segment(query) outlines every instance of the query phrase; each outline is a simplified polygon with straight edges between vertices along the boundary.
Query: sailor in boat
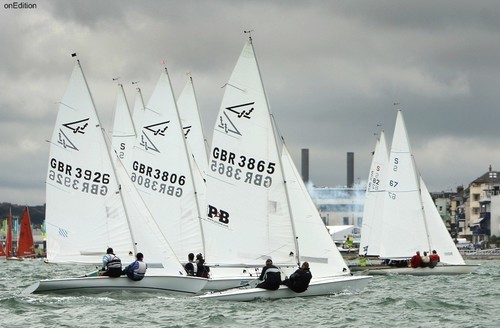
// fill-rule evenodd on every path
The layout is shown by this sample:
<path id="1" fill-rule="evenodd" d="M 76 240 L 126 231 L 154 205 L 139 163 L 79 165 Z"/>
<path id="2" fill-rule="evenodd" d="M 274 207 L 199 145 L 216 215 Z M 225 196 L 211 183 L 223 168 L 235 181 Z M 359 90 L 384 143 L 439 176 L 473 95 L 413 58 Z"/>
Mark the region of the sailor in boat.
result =
<path id="1" fill-rule="evenodd" d="M 281 275 L 280 271 L 277 267 L 273 265 L 272 259 L 266 259 L 266 266 L 264 266 L 261 272 L 259 279 L 261 282 L 255 287 L 271 290 L 278 290 L 281 283 Z"/>
<path id="2" fill-rule="evenodd" d="M 295 292 L 300 293 L 306 291 L 309 285 L 312 275 L 310 271 L 308 262 L 303 262 L 300 268 L 296 270 L 293 274 L 291 274 L 289 278 L 285 278 L 285 280 L 281 283 Z"/>
<path id="3" fill-rule="evenodd" d="M 184 267 L 186 271 L 188 276 L 196 276 L 197 274 L 197 265 L 194 261 L 194 257 L 195 258 L 193 253 L 189 253 L 188 256 L 188 263 L 186 263 Z"/>
<path id="4" fill-rule="evenodd" d="M 116 277 L 120 277 L 122 272 L 122 265 L 121 261 L 119 257 L 115 255 L 112 248 L 108 248 L 106 252 L 106 255 L 103 256 L 103 262 L 102 271 L 105 271 L 100 274 L 102 276 Z"/>
<path id="5" fill-rule="evenodd" d="M 144 277 L 147 269 L 147 265 L 143 260 L 143 254 L 139 252 L 139 253 L 136 254 L 136 261 L 125 267 L 123 271 L 122 272 L 123 275 L 125 275 L 132 280 L 137 281 L 142 280 Z"/>
<path id="6" fill-rule="evenodd" d="M 440 256 L 437 254 L 436 250 L 433 250 L 431 255 L 429 257 L 430 261 L 429 266 L 430 268 L 434 268 L 440 260 Z"/>
<path id="7" fill-rule="evenodd" d="M 205 261 L 202 254 L 200 253 L 196 255 L 196 267 L 197 265 L 196 272 L 196 276 L 204 278 L 208 278 L 209 276 L 210 269 L 208 266 L 204 265 Z"/>
<path id="8" fill-rule="evenodd" d="M 422 259 L 419 251 L 417 251 L 415 255 L 411 258 L 410 263 L 410 267 L 415 268 L 421 267 L 420 266 L 422 262 Z"/>
<path id="9" fill-rule="evenodd" d="M 430 262 L 430 259 L 427 252 L 425 250 L 422 257 L 421 267 L 428 267 Z"/>

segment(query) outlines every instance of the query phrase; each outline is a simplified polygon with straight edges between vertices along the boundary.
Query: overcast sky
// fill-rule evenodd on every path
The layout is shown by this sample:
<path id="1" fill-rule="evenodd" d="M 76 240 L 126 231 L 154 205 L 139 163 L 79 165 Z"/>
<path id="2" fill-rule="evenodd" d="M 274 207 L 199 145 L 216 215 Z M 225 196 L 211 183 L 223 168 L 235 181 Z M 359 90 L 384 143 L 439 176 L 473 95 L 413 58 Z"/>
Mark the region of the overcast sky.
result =
<path id="1" fill-rule="evenodd" d="M 390 143 L 396 117 L 395 101 L 401 104 L 417 166 L 431 191 L 454 190 L 457 185 L 465 185 L 486 172 L 491 163 L 493 170 L 500 170 L 500 1 L 255 1 L 216 0 L 208 1 L 134 1 L 130 0 L 42 1 L 26 1 L 37 5 L 37 9 L 5 9 L 12 2 L 1 0 L 0 14 L 0 201 L 39 206 L 45 202 L 45 184 L 50 140 L 58 108 L 75 62 L 70 53 L 76 52 L 81 62 L 103 124 L 110 131 L 116 93 L 115 77 L 120 77 L 128 97 L 129 105 L 133 105 L 135 88 L 130 82 L 138 81 L 147 102 L 162 69 L 161 60 L 166 61 L 176 96 L 181 92 L 190 71 L 193 76 L 206 135 L 210 139 L 223 92 L 222 87 L 230 75 L 247 37 L 243 30 L 251 30 L 258 60 L 271 107 L 299 170 L 301 149 L 310 148 L 310 178 L 316 186 L 342 186 L 346 184 L 346 152 L 355 152 L 355 180 L 362 182 L 366 180 L 376 135 L 382 126 Z"/>

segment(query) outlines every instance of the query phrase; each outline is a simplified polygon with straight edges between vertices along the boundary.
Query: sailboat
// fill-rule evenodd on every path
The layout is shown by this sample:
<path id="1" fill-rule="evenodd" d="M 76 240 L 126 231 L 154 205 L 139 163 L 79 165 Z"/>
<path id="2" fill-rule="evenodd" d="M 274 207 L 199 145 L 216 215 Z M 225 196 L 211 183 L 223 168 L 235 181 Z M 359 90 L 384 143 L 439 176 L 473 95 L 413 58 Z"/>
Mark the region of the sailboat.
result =
<path id="1" fill-rule="evenodd" d="M 385 196 L 385 177 L 388 165 L 388 155 L 385 132 L 382 130 L 377 140 L 371 164 L 366 188 L 364 209 L 359 252 L 360 256 L 379 256 L 381 229 L 381 223 L 383 212 L 383 200 Z"/>
<path id="2" fill-rule="evenodd" d="M 204 184 L 201 175 L 195 175 L 192 169 L 191 156 L 187 147 L 185 138 L 167 70 L 166 68 L 161 71 L 160 77 L 143 113 L 142 124 L 133 150 L 129 169 L 133 182 L 172 248 L 179 259 L 187 259 L 188 252 L 203 253 L 203 237 L 200 220 L 200 205 L 196 196 L 197 191 L 196 187 Z M 198 184 L 195 179 L 202 180 Z"/>
<path id="3" fill-rule="evenodd" d="M 198 113 L 186 115 L 184 121 L 187 125 L 183 124 L 173 93 L 167 70 L 164 69 L 148 102 L 141 119 L 142 125 L 132 153 L 130 172 L 132 181 L 144 200 L 151 213 L 158 223 L 161 230 L 179 259 L 187 259 L 189 253 L 205 253 L 205 235 L 201 226 L 201 216 L 205 211 L 206 202 L 205 198 L 206 188 L 203 175 L 204 168 L 200 166 L 206 161 L 206 153 L 196 147 L 200 144 L 193 137 L 202 138 L 201 125 L 198 118 L 193 117 Z M 242 277 L 219 276 L 208 279 L 206 288 L 222 289 L 241 285 L 248 282 L 249 275 Z M 198 110 L 186 107 L 192 106 L 193 100 L 188 100 L 188 95 L 184 92 L 180 102 L 184 112 Z M 191 97 L 194 97 L 194 90 L 191 86 Z M 187 101 L 191 101 L 191 105 L 186 105 Z M 192 131 L 187 132 L 188 125 Z"/>
<path id="4" fill-rule="evenodd" d="M 193 294 L 198 292 L 207 284 L 205 279 L 185 276 L 183 268 L 133 184 L 124 166 L 118 156 L 112 157 L 108 143 L 101 125 L 79 61 L 77 60 L 67 89 L 60 104 L 50 148 L 50 157 L 47 178 L 46 197 L 47 261 L 54 263 L 67 263 L 101 265 L 104 251 L 107 247 L 112 247 L 125 264 L 132 262 L 135 254 L 139 252 L 143 252 L 148 268 L 145 278 L 137 282 L 131 280 L 126 277 L 112 278 L 101 276 L 53 279 L 42 280 L 33 284 L 26 289 L 25 293 L 60 292 L 67 292 L 123 290 L 133 290 L 179 294 Z"/>
<path id="5" fill-rule="evenodd" d="M 5 244 L 2 250 L 2 256 L 5 256 L 5 260 L 9 260 L 18 259 L 14 256 L 13 252 L 13 248 L 12 227 L 12 213 L 10 208 L 9 210 L 9 214 L 7 219 L 6 230 L 6 235 Z"/>
<path id="6" fill-rule="evenodd" d="M 370 277 L 351 275 L 320 217 L 297 171 L 282 139 L 279 135 L 267 101 L 251 38 L 249 38 L 243 49 L 225 89 L 217 121 L 214 128 L 207 180 L 207 193 L 208 213 L 203 219 L 203 228 L 206 238 L 206 252 L 209 265 L 216 268 L 240 267 L 247 272 L 252 272 L 258 276 L 258 270 L 269 257 L 282 271 L 282 275 L 290 275 L 304 261 L 309 261 L 313 277 L 307 291 L 297 294 L 283 285 L 276 291 L 247 287 L 208 293 L 198 297 L 206 299 L 245 301 L 261 298 L 285 298 L 303 296 L 327 295 L 346 290 L 360 290 L 366 286 Z"/>
<path id="7" fill-rule="evenodd" d="M 372 223 L 380 225 L 381 233 L 379 243 L 380 247 L 378 253 L 380 259 L 388 261 L 408 260 L 418 251 L 422 252 L 436 250 L 440 256 L 441 262 L 435 267 L 413 268 L 393 266 L 376 266 L 372 268 L 367 266 L 370 274 L 389 274 L 393 273 L 417 275 L 458 274 L 470 273 L 478 267 L 477 265 L 469 265 L 464 262 L 436 208 L 427 188 L 417 169 L 410 145 L 403 117 L 402 111 L 398 110 L 389 158 L 385 187 L 386 191 L 383 201 L 383 213 L 381 223 Z"/>
<path id="8" fill-rule="evenodd" d="M 25 207 L 21 221 L 17 247 L 17 256 L 19 259 L 28 258 L 34 258 L 36 255 L 34 245 L 34 240 L 31 226 L 31 222 L 28 207 Z"/>

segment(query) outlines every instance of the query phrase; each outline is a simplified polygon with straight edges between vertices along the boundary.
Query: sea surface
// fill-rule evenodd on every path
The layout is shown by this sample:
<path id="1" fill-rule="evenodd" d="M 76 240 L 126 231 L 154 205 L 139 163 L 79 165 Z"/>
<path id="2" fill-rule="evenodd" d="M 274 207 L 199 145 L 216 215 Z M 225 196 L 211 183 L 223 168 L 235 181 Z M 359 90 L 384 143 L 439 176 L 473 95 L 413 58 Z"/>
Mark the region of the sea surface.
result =
<path id="1" fill-rule="evenodd" d="M 414 277 L 410 276 L 374 276 L 366 289 L 358 293 L 347 293 L 318 297 L 271 300 L 260 300 L 249 302 L 233 302 L 197 299 L 190 297 L 155 294 L 122 292 L 104 293 L 93 295 L 46 295 L 22 294 L 23 289 L 39 279 L 78 276 L 92 270 L 92 267 L 51 265 L 38 261 L 0 261 L 0 327 L 197 327 L 409 327 L 500 327 L 500 260 L 472 260 L 466 262 L 482 264 L 475 272 L 467 275 Z"/>

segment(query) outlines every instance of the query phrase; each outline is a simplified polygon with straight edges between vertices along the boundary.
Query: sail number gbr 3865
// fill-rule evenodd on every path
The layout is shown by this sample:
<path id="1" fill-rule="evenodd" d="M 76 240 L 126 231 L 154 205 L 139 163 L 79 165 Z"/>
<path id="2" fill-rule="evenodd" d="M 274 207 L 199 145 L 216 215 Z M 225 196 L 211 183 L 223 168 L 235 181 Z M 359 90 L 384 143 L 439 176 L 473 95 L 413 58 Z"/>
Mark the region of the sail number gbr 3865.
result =
<path id="1" fill-rule="evenodd" d="M 269 188 L 272 184 L 272 175 L 275 171 L 276 164 L 273 162 L 267 162 L 263 160 L 258 160 L 254 158 L 236 154 L 214 146 L 212 153 L 212 160 L 210 165 L 211 171 L 227 178 L 258 186 L 262 186 Z"/>
<path id="2" fill-rule="evenodd" d="M 52 180 L 55 183 L 67 188 L 70 188 L 76 191 L 97 195 L 105 196 L 108 192 L 108 187 L 110 180 L 110 174 L 77 167 L 73 167 L 70 165 L 51 157 L 48 175 L 48 179 Z"/>

